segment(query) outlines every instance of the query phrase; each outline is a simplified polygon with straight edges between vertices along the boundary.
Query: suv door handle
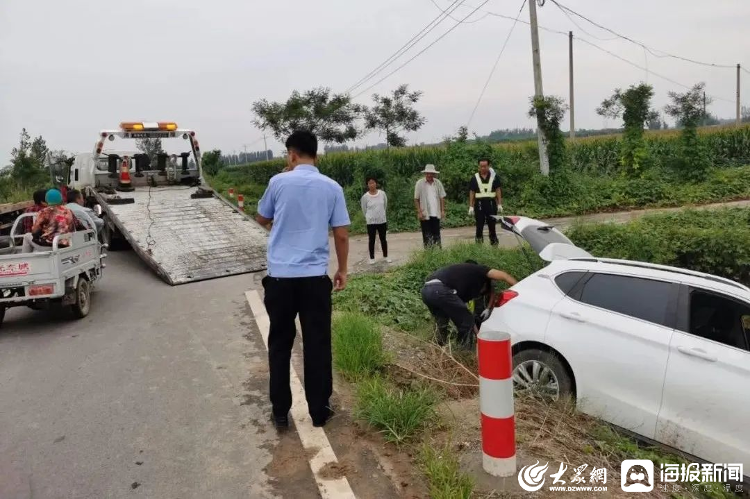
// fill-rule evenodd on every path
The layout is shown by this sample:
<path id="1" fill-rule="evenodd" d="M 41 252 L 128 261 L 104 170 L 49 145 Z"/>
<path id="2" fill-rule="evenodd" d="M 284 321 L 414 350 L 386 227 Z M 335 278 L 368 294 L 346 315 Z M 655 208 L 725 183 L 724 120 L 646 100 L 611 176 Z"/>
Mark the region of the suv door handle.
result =
<path id="1" fill-rule="evenodd" d="M 717 362 L 717 357 L 711 355 L 701 349 L 695 348 L 691 348 L 680 346 L 678 346 L 677 349 L 680 353 L 690 356 L 695 357 L 711 362 Z"/>
<path id="2" fill-rule="evenodd" d="M 576 312 L 562 312 L 561 311 L 560 316 L 567 319 L 583 323 L 588 321 L 578 313 Z"/>

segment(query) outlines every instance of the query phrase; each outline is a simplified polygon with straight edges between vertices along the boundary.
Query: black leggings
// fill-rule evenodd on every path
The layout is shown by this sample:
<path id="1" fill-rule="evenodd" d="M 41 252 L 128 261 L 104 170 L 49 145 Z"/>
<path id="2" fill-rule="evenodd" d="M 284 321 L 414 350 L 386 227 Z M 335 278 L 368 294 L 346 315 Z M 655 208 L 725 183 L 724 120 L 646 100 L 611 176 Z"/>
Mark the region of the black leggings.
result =
<path id="1" fill-rule="evenodd" d="M 386 242 L 387 223 L 380 224 L 367 224 L 368 240 L 368 246 L 370 259 L 375 259 L 375 243 L 376 231 L 379 237 L 382 251 L 385 258 L 388 258 L 387 240 Z"/>

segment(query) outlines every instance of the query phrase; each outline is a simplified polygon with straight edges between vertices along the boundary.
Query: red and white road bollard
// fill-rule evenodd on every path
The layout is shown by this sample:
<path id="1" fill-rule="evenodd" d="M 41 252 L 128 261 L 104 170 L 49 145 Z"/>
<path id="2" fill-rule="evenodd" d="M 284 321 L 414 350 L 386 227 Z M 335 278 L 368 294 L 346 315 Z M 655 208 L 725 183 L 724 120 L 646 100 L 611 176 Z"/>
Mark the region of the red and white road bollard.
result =
<path id="1" fill-rule="evenodd" d="M 508 477 L 516 474 L 515 429 L 513 392 L 511 340 L 509 334 L 505 332 L 482 330 L 478 336 L 478 353 L 480 385 L 480 399 L 483 464 L 484 470 L 491 475 L 499 477 Z"/>
<path id="2" fill-rule="evenodd" d="M 238 194 L 237 199 L 237 204 L 239 209 L 243 211 L 244 211 L 244 195 L 242 194 Z"/>
<path id="3" fill-rule="evenodd" d="M 228 191 L 228 195 L 230 199 L 233 199 L 234 197 L 234 188 L 229 188 Z"/>

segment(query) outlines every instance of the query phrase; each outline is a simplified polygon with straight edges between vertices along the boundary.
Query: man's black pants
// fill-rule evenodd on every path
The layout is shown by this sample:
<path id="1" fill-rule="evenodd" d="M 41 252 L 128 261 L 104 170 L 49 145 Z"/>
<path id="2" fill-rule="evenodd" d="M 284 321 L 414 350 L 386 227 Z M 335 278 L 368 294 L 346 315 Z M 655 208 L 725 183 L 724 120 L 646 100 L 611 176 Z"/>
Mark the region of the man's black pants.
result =
<path id="1" fill-rule="evenodd" d="M 296 333 L 295 317 L 299 314 L 303 338 L 304 372 L 304 384 L 309 413 L 314 422 L 324 420 L 328 415 L 329 399 L 332 393 L 331 315 L 332 309 L 331 294 L 333 285 L 328 276 L 298 278 L 275 278 L 268 276 L 263 279 L 263 285 L 265 292 L 264 302 L 270 321 L 270 329 L 268 342 L 270 374 L 270 396 L 274 416 L 286 416 L 292 406 L 292 396 L 290 386 L 290 357 Z"/>
<path id="2" fill-rule="evenodd" d="M 430 217 L 426 220 L 421 220 L 420 222 L 423 239 L 423 243 L 425 248 L 435 245 L 441 248 L 440 219 L 436 217 Z"/>
<path id="3" fill-rule="evenodd" d="M 387 223 L 380 224 L 367 224 L 368 240 L 368 247 L 370 259 L 375 259 L 375 248 L 376 232 L 379 237 L 382 251 L 385 258 L 388 258 L 388 250 L 386 237 L 387 229 Z"/>
<path id="4" fill-rule="evenodd" d="M 423 301 L 436 320 L 438 332 L 437 342 L 442 345 L 447 342 L 449 321 L 454 323 L 458 332 L 458 339 L 460 343 L 466 344 L 470 341 L 472 332 L 475 326 L 474 316 L 468 309 L 467 305 L 457 295 L 456 291 L 441 283 L 425 284 L 421 292 Z"/>
<path id="5" fill-rule="evenodd" d="M 480 243 L 483 242 L 484 225 L 487 223 L 491 245 L 498 245 L 498 238 L 496 232 L 496 221 L 492 215 L 497 215 L 498 210 L 496 201 L 493 199 L 475 199 L 475 210 L 476 232 L 475 236 L 476 242 Z"/>

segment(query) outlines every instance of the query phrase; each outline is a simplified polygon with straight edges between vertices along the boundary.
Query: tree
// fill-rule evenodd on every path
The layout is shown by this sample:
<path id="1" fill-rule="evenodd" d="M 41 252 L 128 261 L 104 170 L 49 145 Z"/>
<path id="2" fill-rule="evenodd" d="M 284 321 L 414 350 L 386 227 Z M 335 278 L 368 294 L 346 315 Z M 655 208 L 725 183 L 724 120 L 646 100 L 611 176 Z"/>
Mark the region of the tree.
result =
<path id="1" fill-rule="evenodd" d="M 315 133 L 322 142 L 339 144 L 356 139 L 362 133 L 356 126 L 356 122 L 364 110 L 363 106 L 352 103 L 349 95 L 333 94 L 330 88 L 319 87 L 302 93 L 295 90 L 286 102 L 270 102 L 265 99 L 254 102 L 252 108 L 255 115 L 254 124 L 264 130 L 270 130 L 278 141 L 283 141 L 295 130 L 302 129 Z"/>
<path id="2" fill-rule="evenodd" d="M 748 106 L 742 106 L 741 111 L 741 122 L 746 123 L 750 122 L 750 107 Z"/>
<path id="3" fill-rule="evenodd" d="M 12 149 L 11 154 L 11 165 L 10 174 L 13 179 L 21 185 L 25 187 L 30 187 L 41 186 L 47 182 L 48 177 L 44 169 L 44 161 L 47 151 L 46 143 L 41 136 L 36 137 L 33 141 L 25 128 L 23 128 L 20 137 L 19 146 Z"/>
<path id="4" fill-rule="evenodd" d="M 426 121 L 413 106 L 417 103 L 422 95 L 421 91 L 409 92 L 408 85 L 404 84 L 395 89 L 390 95 L 384 96 L 373 94 L 374 107 L 365 111 L 365 128 L 369 130 L 378 130 L 385 133 L 386 143 L 389 147 L 402 147 L 406 144 L 406 140 L 400 133 L 411 131 L 416 131 L 423 126 Z"/>
<path id="5" fill-rule="evenodd" d="M 548 96 L 546 97 L 530 97 L 531 107 L 528 113 L 528 117 L 537 118 L 539 125 L 542 130 L 543 139 L 547 146 L 550 167 L 550 171 L 563 169 L 565 159 L 565 139 L 560 129 L 560 125 L 568 108 L 568 106 L 562 98 L 557 96 Z"/>
<path id="6" fill-rule="evenodd" d="M 157 155 L 164 152 L 162 146 L 161 139 L 157 138 L 146 138 L 142 139 L 136 139 L 136 146 L 138 150 L 146 154 L 149 158 L 151 163 L 155 164 L 157 159 Z"/>
<path id="7" fill-rule="evenodd" d="M 661 118 L 661 117 L 657 112 L 648 122 L 648 126 L 649 130 L 658 130 L 662 129 L 663 125 Z"/>
<path id="8" fill-rule="evenodd" d="M 685 93 L 669 92 L 670 104 L 665 107 L 666 114 L 676 119 L 677 123 L 683 127 L 681 131 L 681 152 L 680 163 L 686 174 L 696 180 L 702 179 L 710 165 L 707 155 L 698 138 L 697 130 L 698 124 L 705 118 L 704 105 L 711 104 L 711 99 L 704 97 L 705 83 L 698 83 Z"/>
<path id="9" fill-rule="evenodd" d="M 620 161 L 624 168 L 626 173 L 632 176 L 640 175 L 648 158 L 648 154 L 644 139 L 644 125 L 648 122 L 650 128 L 659 122 L 659 113 L 651 108 L 651 99 L 654 93 L 651 85 L 643 83 L 637 85 L 632 85 L 626 90 L 616 89 L 611 97 L 605 99 L 597 110 L 597 114 L 609 118 L 616 119 L 622 116 L 624 124 L 624 135 Z"/>
<path id="10" fill-rule="evenodd" d="M 222 158 L 221 150 L 215 149 L 207 152 L 202 155 L 202 169 L 204 173 L 212 176 L 217 174 L 224 166 Z"/>

